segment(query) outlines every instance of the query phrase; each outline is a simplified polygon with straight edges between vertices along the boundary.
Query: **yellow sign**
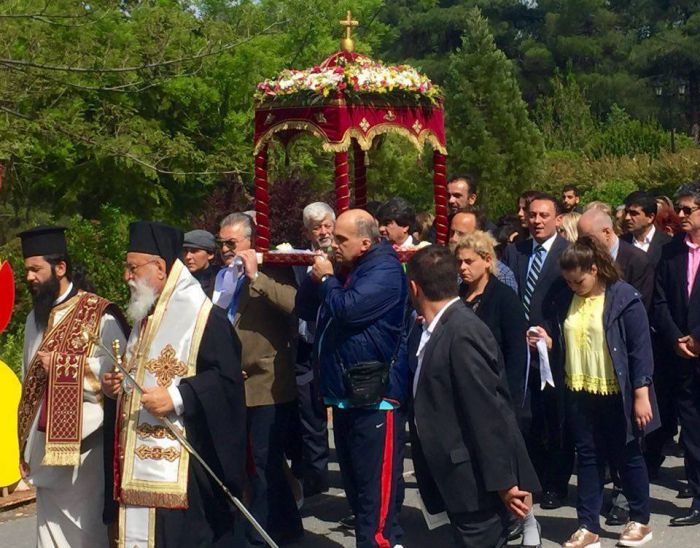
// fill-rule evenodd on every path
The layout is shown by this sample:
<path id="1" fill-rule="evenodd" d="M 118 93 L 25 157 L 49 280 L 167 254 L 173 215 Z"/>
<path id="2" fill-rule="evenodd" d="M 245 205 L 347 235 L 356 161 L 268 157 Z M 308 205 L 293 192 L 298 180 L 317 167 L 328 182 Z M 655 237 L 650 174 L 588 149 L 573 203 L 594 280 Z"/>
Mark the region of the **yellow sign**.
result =
<path id="1" fill-rule="evenodd" d="M 0 361 L 0 488 L 13 485 L 20 480 L 19 467 L 19 451 L 17 429 L 17 412 L 21 394 L 21 385 L 16 375 L 4 362 Z"/>

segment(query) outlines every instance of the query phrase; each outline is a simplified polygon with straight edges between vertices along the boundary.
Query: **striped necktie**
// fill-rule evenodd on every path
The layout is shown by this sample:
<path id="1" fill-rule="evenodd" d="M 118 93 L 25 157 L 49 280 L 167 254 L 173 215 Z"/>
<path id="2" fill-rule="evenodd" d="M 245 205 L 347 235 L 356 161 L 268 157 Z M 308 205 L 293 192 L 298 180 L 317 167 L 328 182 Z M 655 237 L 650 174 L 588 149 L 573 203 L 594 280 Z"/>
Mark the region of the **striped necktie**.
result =
<path id="1" fill-rule="evenodd" d="M 534 291 L 543 263 L 543 259 L 542 259 L 545 249 L 540 243 L 534 250 L 534 256 L 528 274 L 524 291 L 522 296 L 522 300 L 525 310 L 527 319 L 529 319 L 531 302 Z"/>

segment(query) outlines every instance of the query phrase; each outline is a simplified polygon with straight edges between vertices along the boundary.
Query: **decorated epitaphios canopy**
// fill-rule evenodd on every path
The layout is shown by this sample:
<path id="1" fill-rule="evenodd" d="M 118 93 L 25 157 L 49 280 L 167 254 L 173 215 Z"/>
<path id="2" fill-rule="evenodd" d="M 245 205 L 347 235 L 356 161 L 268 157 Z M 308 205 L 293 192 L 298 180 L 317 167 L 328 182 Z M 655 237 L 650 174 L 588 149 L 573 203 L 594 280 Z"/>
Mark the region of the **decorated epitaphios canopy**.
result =
<path id="1" fill-rule="evenodd" d="M 256 249 L 263 252 L 269 251 L 268 185 L 267 180 L 267 149 L 271 140 L 276 139 L 286 145 L 302 133 L 313 134 L 321 140 L 323 149 L 335 154 L 336 213 L 341 213 L 350 207 L 348 152 L 352 149 L 354 157 L 354 207 L 363 207 L 367 201 L 365 156 L 378 136 L 389 133 L 402 135 L 422 152 L 426 143 L 432 147 L 434 158 L 434 190 L 436 210 L 436 225 L 438 242 L 445 243 L 447 239 L 447 201 L 445 166 L 446 154 L 443 102 L 440 91 L 426 76 L 407 65 L 389 66 L 354 51 L 351 29 L 358 24 L 348 11 L 346 20 L 340 22 L 346 29 L 346 36 L 341 41 L 341 51 L 333 54 L 319 65 L 305 70 L 285 70 L 275 78 L 262 81 L 257 85 L 255 116 L 255 187 L 257 228 Z"/>

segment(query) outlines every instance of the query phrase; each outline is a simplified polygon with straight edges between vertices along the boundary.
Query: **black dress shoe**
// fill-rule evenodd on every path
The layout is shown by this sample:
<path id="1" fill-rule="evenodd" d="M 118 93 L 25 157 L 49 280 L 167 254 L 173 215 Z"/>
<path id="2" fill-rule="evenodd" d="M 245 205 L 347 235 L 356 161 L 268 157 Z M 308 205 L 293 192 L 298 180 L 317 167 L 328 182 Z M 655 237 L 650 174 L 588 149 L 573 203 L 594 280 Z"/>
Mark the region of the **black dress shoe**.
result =
<path id="1" fill-rule="evenodd" d="M 681 487 L 678 492 L 676 496 L 676 498 L 681 499 L 690 499 L 694 496 L 692 491 L 689 486 L 690 485 L 686 485 L 682 487 Z"/>
<path id="2" fill-rule="evenodd" d="M 565 497 L 561 496 L 556 493 L 552 491 L 545 491 L 542 496 L 540 503 L 541 508 L 550 510 L 553 509 L 557 509 L 563 506 L 565 501 Z"/>
<path id="3" fill-rule="evenodd" d="M 691 509 L 689 513 L 685 516 L 670 519 L 670 526 L 690 526 L 700 524 L 700 511 L 698 510 Z"/>
<path id="4" fill-rule="evenodd" d="M 609 512 L 606 517 L 606 525 L 617 526 L 621 525 L 625 525 L 629 520 L 629 512 L 626 510 L 618 506 L 613 506 Z"/>
<path id="5" fill-rule="evenodd" d="M 339 520 L 339 527 L 346 529 L 354 530 L 356 525 L 356 516 L 353 514 L 345 517 Z"/>

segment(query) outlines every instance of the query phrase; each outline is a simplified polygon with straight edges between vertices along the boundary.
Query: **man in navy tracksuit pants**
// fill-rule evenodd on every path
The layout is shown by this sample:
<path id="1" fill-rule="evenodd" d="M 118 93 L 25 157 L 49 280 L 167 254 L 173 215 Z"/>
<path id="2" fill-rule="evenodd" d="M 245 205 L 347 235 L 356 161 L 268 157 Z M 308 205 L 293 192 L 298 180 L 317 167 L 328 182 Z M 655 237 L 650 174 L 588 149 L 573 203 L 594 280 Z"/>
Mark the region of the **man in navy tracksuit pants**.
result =
<path id="1" fill-rule="evenodd" d="M 318 319 L 314 351 L 320 365 L 320 384 L 325 403 L 333 408 L 334 434 L 337 454 L 346 495 L 356 518 L 356 544 L 358 548 L 373 547 L 390 548 L 397 542 L 394 524 L 397 483 L 402 464 L 400 460 L 400 419 L 395 415 L 407 389 L 408 372 L 402 330 L 407 293 L 407 284 L 401 263 L 390 244 L 380 243 L 376 221 L 364 210 L 348 210 L 338 217 L 335 231 L 334 262 L 322 257 L 316 259 L 309 276 L 298 290 L 296 303 L 298 316 L 306 321 Z M 374 362 L 393 363 L 383 399 L 374 405 L 361 407 L 352 404 L 343 372 L 361 363 Z"/>

